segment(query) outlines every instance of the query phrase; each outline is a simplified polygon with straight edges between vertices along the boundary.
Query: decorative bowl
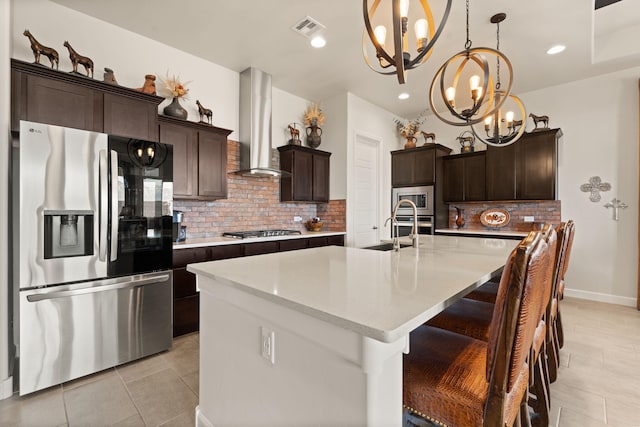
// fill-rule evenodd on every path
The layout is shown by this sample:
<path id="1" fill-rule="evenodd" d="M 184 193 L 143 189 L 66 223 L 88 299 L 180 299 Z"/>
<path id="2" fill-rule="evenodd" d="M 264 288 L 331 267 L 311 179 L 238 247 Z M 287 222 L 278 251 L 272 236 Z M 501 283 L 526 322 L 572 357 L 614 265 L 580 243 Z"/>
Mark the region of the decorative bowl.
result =
<path id="1" fill-rule="evenodd" d="M 323 222 L 317 222 L 307 221 L 305 224 L 308 231 L 321 231 L 321 230 L 323 227 Z"/>

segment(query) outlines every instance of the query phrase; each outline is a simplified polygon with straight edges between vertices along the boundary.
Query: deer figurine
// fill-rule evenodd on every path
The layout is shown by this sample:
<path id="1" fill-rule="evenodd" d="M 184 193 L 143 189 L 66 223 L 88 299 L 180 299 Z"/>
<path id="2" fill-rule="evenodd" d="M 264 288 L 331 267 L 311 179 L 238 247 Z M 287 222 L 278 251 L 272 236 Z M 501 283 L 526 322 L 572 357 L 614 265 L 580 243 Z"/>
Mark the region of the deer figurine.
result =
<path id="1" fill-rule="evenodd" d="M 73 72 L 78 74 L 78 64 L 85 66 L 84 67 L 88 78 L 90 73 L 90 77 L 93 78 L 94 68 L 93 61 L 89 58 L 81 55 L 76 52 L 71 46 L 67 40 L 62 44 L 69 50 L 69 56 L 73 66 Z"/>
<path id="2" fill-rule="evenodd" d="M 199 100 L 196 100 L 196 105 L 197 103 L 198 110 L 200 117 L 200 122 L 204 123 L 209 123 L 207 124 L 212 125 L 212 110 L 207 108 L 203 107 Z M 206 122 L 202 118 L 206 116 L 207 120 Z"/>
<path id="3" fill-rule="evenodd" d="M 31 46 L 35 59 L 35 64 L 40 64 L 40 59 L 41 55 L 46 56 L 50 60 L 51 64 L 51 68 L 53 68 L 55 63 L 55 68 L 58 69 L 59 63 L 59 57 L 58 52 L 54 49 L 43 45 L 36 40 L 29 30 L 25 29 L 23 35 L 29 39 Z"/>
<path id="4" fill-rule="evenodd" d="M 538 116 L 530 112 L 529 116 L 533 119 L 535 127 L 534 130 L 538 130 L 538 123 L 542 123 L 543 125 L 544 126 L 540 129 L 548 128 L 549 117 L 546 115 Z"/>

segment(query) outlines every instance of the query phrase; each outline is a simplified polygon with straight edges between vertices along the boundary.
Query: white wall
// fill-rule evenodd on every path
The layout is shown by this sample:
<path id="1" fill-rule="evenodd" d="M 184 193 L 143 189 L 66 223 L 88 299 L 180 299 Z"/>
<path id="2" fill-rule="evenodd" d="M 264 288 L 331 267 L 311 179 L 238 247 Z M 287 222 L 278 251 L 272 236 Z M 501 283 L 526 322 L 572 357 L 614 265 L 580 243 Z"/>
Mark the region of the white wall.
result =
<path id="1" fill-rule="evenodd" d="M 401 139 L 393 122 L 394 115 L 387 111 L 354 95 L 349 92 L 348 98 L 347 157 L 347 245 L 353 244 L 353 225 L 355 218 L 352 217 L 354 209 L 350 202 L 355 199 L 352 192 L 354 187 L 353 178 L 349 173 L 349 165 L 353 164 L 354 153 L 355 135 L 359 133 L 381 140 L 380 155 L 381 162 L 380 169 L 380 206 L 378 227 L 381 239 L 388 238 L 390 234 L 390 229 L 384 227 L 384 220 L 391 215 L 391 160 L 390 151 L 401 149 L 404 143 Z"/>
<path id="2" fill-rule="evenodd" d="M 638 121 L 638 82 L 640 67 L 623 71 L 518 95 L 522 100 L 528 113 L 550 116 L 550 128 L 561 128 L 564 135 L 559 144 L 559 174 L 558 197 L 562 204 L 562 220 L 574 219 L 576 225 L 576 234 L 567 281 L 568 295 L 634 306 L 637 292 L 638 228 Z M 446 125 L 431 115 L 423 129 L 433 130 L 437 135 L 437 142 L 452 147 L 457 154 L 460 148 L 454 138 L 465 129 Z M 597 203 L 590 202 L 588 194 L 580 191 L 579 187 L 593 176 L 598 176 L 612 185 L 612 191 L 601 193 L 603 199 Z M 630 207 L 620 212 L 620 221 L 612 221 L 612 212 L 602 206 L 616 196 Z M 534 129 L 530 117 L 527 121 L 527 130 Z M 484 143 L 475 149 L 483 149 Z"/>
<path id="3" fill-rule="evenodd" d="M 9 397 L 12 393 L 12 382 L 9 370 L 10 340 L 9 303 L 12 299 L 10 295 L 10 288 L 8 278 L 9 273 L 8 254 L 8 203 L 0 203 L 0 210 L 0 400 Z M 10 77 L 11 35 L 12 29 L 10 17 L 11 13 L 11 0 L 0 0 L 0 94 L 10 94 Z M 0 153 L 0 169 L 6 173 L 0 175 L 0 200 L 9 201 L 8 190 L 9 175 L 8 175 L 10 127 L 9 123 L 10 113 L 10 99 L 8 95 L 0 95 L 0 102 Z"/>
<path id="4" fill-rule="evenodd" d="M 96 80 L 102 80 L 104 66 L 113 69 L 118 82 L 121 86 L 136 88 L 142 86 L 145 74 L 154 74 L 159 78 L 178 74 L 183 82 L 189 81 L 189 99 L 180 102 L 189 112 L 188 120 L 199 121 L 195 100 L 199 100 L 206 107 L 213 110 L 213 125 L 235 131 L 229 137 L 236 140 L 239 120 L 239 74 L 233 71 L 100 20 L 46 0 L 13 0 L 12 23 L 14 29 L 12 33 L 13 57 L 30 62 L 34 60 L 29 41 L 22 33 L 27 28 L 39 42 L 58 51 L 60 58 L 60 70 L 69 72 L 72 68 L 67 49 L 62 45 L 66 39 L 80 54 L 93 58 Z M 49 65 L 48 59 L 42 58 L 41 63 Z M 160 112 L 167 102 L 161 104 Z M 155 80 L 158 87 L 161 81 Z"/>
<path id="5" fill-rule="evenodd" d="M 291 137 L 287 126 L 291 123 L 297 123 L 300 130 L 300 136 L 303 144 L 306 145 L 305 131 L 303 121 L 303 115 L 310 103 L 310 101 L 276 88 L 272 88 L 272 146 L 275 147 L 286 145 Z"/>
<path id="6" fill-rule="evenodd" d="M 326 120 L 323 129 L 322 145 L 318 148 L 332 153 L 330 164 L 330 198 L 334 200 L 347 198 L 347 148 L 348 136 L 347 132 L 348 110 L 348 97 L 347 93 L 343 93 L 328 99 L 322 100 L 322 108 L 325 113 Z"/>
<path id="7" fill-rule="evenodd" d="M 564 134 L 559 145 L 559 198 L 562 202 L 562 218 L 575 220 L 576 234 L 566 286 L 573 291 L 568 293 L 580 297 L 634 305 L 637 293 L 638 235 L 638 123 L 639 119 L 638 90 L 640 67 L 524 94 L 520 97 L 530 113 L 550 115 L 550 127 L 560 127 Z M 601 193 L 603 199 L 596 204 L 590 201 L 587 193 L 580 192 L 579 187 L 593 176 L 598 176 L 613 186 L 611 191 Z M 615 197 L 628 204 L 629 208 L 621 211 L 619 222 L 612 221 L 612 211 L 602 206 Z"/>

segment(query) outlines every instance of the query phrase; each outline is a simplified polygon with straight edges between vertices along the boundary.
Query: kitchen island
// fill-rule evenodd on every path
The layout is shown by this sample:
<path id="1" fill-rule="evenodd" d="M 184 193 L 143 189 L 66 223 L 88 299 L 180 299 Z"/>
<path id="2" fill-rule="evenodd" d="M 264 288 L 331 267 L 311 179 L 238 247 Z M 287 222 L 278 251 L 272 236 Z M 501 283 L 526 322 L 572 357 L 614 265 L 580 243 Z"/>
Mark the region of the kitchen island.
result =
<path id="1" fill-rule="evenodd" d="M 324 425 L 331 426 L 400 426 L 402 418 L 402 353 L 408 351 L 408 337 L 410 332 L 449 305 L 499 272 L 517 241 L 447 236 L 421 236 L 420 246 L 385 252 L 334 246 L 188 265 L 188 270 L 196 274 L 201 292 L 200 347 L 200 389 L 196 425 L 222 427 L 235 425 L 286 426 Z"/>

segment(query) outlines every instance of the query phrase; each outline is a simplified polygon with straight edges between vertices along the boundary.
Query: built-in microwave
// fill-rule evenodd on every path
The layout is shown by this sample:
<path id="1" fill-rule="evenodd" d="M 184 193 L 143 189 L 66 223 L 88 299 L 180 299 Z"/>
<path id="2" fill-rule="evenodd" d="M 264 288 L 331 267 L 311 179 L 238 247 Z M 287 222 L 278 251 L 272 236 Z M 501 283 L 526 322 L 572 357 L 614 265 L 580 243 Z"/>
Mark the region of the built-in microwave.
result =
<path id="1" fill-rule="evenodd" d="M 434 190 L 433 186 L 416 186 L 414 187 L 394 187 L 392 190 L 392 210 L 400 200 L 409 200 L 415 204 L 417 208 L 417 216 L 434 216 L 433 196 Z M 413 208 L 408 204 L 403 204 L 398 207 L 397 214 L 398 216 L 413 215 Z"/>

